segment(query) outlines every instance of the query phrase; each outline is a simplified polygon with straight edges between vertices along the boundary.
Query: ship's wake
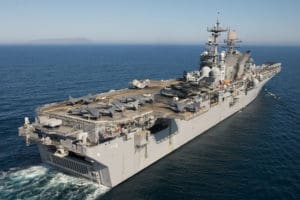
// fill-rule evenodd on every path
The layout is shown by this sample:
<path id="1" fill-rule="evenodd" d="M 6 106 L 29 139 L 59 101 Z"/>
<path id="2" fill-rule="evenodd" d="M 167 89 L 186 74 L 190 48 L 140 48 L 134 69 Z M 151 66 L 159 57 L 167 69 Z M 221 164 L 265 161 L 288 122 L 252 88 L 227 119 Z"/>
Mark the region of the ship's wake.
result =
<path id="1" fill-rule="evenodd" d="M 24 169 L 11 169 L 7 171 L 0 172 L 0 199 L 67 199 L 95 199 L 103 194 L 110 189 L 104 186 L 100 186 L 94 183 L 78 178 L 66 175 L 62 173 L 57 172 L 46 166 L 40 165 L 42 166 L 34 166 Z"/>

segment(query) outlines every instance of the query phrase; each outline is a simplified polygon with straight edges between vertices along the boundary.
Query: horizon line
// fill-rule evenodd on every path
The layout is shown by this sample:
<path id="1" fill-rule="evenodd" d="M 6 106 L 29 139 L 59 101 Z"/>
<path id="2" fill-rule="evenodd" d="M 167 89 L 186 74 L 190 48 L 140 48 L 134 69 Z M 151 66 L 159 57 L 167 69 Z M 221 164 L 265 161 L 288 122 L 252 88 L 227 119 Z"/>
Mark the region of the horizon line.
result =
<path id="1" fill-rule="evenodd" d="M 138 45 L 145 46 L 154 46 L 152 45 L 159 46 L 168 46 L 166 45 L 175 46 L 205 46 L 206 42 L 202 41 L 196 43 L 188 42 L 184 43 L 184 42 L 175 43 L 177 42 L 161 42 L 157 43 L 153 42 L 139 42 L 135 43 L 133 42 L 60 42 L 39 43 L 23 42 L 0 42 L 0 46 L 91 46 L 101 45 L 122 46 L 127 46 L 125 45 L 134 46 L 140 46 Z M 269 43 L 249 42 L 243 42 L 244 45 L 240 45 L 241 47 L 244 46 L 293 46 L 295 47 L 300 46 L 300 43 Z M 221 42 L 218 44 L 226 44 L 222 42 Z"/>

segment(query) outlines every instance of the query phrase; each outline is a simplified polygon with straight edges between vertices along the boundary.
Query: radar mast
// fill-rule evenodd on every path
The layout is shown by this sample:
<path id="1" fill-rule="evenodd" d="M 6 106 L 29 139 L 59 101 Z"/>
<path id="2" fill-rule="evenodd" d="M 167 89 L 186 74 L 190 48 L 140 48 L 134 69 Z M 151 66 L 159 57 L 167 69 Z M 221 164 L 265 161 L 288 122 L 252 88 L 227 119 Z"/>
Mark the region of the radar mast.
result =
<path id="1" fill-rule="evenodd" d="M 213 58 L 213 63 L 216 67 L 217 66 L 219 61 L 218 56 L 219 58 L 218 47 L 218 38 L 221 34 L 221 32 L 227 32 L 228 30 L 221 27 L 218 18 L 217 19 L 215 26 L 211 28 L 208 28 L 207 31 L 212 33 L 211 36 L 206 44 L 208 46 L 209 52 Z"/>
<path id="2" fill-rule="evenodd" d="M 235 44 L 238 43 L 242 42 L 238 39 L 237 34 L 238 33 L 234 30 L 229 29 L 228 32 L 226 41 L 225 39 L 224 41 L 227 45 L 227 50 L 229 53 L 233 53 L 237 47 Z"/>

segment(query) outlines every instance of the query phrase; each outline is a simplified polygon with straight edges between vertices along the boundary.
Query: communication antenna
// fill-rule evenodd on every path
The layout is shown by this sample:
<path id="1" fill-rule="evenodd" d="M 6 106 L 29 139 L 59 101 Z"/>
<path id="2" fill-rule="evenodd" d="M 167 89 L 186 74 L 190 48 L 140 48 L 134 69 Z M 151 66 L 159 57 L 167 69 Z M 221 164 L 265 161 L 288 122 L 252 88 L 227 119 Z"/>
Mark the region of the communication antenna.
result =
<path id="1" fill-rule="evenodd" d="M 207 31 L 210 32 L 211 32 L 211 36 L 212 40 L 210 40 L 207 44 L 207 46 L 211 47 L 212 51 L 211 53 L 213 58 L 213 62 L 216 66 L 218 63 L 218 42 L 217 40 L 218 38 L 221 34 L 221 32 L 227 32 L 228 30 L 221 27 L 220 24 L 218 17 L 217 16 L 217 20 L 215 26 L 211 27 L 212 28 L 207 28 Z M 217 12 L 217 15 L 219 15 L 219 12 Z"/>

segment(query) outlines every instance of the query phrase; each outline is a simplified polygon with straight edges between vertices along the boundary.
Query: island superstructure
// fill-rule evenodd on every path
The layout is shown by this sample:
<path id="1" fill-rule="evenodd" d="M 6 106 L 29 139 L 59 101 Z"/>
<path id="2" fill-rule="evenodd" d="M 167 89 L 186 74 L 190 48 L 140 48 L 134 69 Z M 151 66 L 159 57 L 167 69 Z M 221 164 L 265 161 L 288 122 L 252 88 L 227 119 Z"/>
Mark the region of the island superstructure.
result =
<path id="1" fill-rule="evenodd" d="M 218 21 L 213 27 L 208 29 L 211 34 L 206 45 L 206 49 L 200 56 L 200 68 L 190 72 L 184 72 L 183 76 L 177 79 L 163 80 L 133 80 L 128 89 L 114 90 L 104 93 L 69 99 L 65 101 L 43 105 L 36 110 L 36 118 L 32 124 L 26 116 L 23 126 L 19 128 L 19 135 L 24 137 L 27 143 L 33 142 L 37 144 L 43 162 L 51 165 L 64 172 L 77 176 L 83 177 L 105 186 L 112 187 L 117 185 L 173 151 L 246 106 L 256 98 L 264 84 L 281 70 L 281 63 L 268 62 L 260 65 L 255 65 L 249 51 L 243 53 L 237 50 L 235 43 L 239 42 L 236 31 L 226 29 L 222 29 Z M 218 39 L 222 32 L 227 32 L 226 47 L 224 51 L 219 52 L 219 46 Z"/>

